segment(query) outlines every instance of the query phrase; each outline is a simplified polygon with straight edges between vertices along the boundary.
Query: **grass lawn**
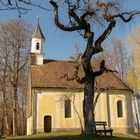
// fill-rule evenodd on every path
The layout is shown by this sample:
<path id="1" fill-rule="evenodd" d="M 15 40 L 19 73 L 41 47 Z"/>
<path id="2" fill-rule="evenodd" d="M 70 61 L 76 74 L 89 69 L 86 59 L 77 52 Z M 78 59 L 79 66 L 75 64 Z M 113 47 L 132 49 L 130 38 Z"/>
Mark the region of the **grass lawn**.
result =
<path id="1" fill-rule="evenodd" d="M 81 135 L 80 133 L 76 132 L 56 132 L 54 133 L 50 133 L 38 134 L 27 136 L 14 136 L 2 138 L 0 139 L 0 140 L 4 139 L 2 140 L 140 140 L 140 138 L 132 136 L 126 135 L 128 136 L 124 135 L 114 135 L 113 137 L 107 136 L 106 137 L 102 136 L 96 136 L 96 137 L 91 135 L 87 135 L 85 134 Z"/>

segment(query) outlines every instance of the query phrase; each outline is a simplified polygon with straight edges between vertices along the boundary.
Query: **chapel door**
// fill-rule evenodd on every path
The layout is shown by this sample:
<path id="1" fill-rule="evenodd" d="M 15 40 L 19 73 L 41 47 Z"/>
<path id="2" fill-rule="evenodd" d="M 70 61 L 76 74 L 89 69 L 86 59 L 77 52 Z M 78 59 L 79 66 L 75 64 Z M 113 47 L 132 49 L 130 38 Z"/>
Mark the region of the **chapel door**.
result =
<path id="1" fill-rule="evenodd" d="M 44 132 L 51 132 L 52 126 L 52 117 L 48 115 L 46 116 L 44 116 Z"/>

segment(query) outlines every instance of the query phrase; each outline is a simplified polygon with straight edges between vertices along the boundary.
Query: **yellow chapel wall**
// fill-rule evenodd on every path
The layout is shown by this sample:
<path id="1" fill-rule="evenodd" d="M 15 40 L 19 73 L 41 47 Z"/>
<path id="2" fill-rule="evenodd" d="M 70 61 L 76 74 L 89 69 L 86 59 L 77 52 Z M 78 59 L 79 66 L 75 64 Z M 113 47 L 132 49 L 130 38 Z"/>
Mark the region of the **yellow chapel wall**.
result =
<path id="1" fill-rule="evenodd" d="M 39 132 L 43 132 L 44 130 L 44 116 L 48 115 L 52 117 L 52 131 L 62 131 L 68 129 L 66 130 L 73 129 L 80 129 L 80 125 L 78 116 L 74 110 L 73 107 L 73 103 L 71 107 L 72 111 L 72 115 L 71 118 L 65 118 L 64 115 L 64 103 L 62 99 L 65 93 L 66 95 L 67 89 L 66 91 L 63 89 L 47 89 L 43 90 L 39 89 L 39 93 L 40 92 L 37 96 L 37 119 L 36 123 L 37 131 Z M 83 114 L 82 109 L 81 107 L 83 102 L 80 101 L 83 100 L 83 92 L 74 92 L 73 95 L 75 95 L 75 99 L 74 106 L 75 106 L 77 111 L 78 111 L 81 117 L 83 123 Z M 37 93 L 37 90 L 36 91 Z"/>
<path id="2" fill-rule="evenodd" d="M 51 89 L 35 89 L 35 90 L 37 97 L 37 106 L 36 104 L 37 110 L 36 117 L 32 120 L 36 119 L 37 120 L 32 122 L 36 128 L 33 129 L 37 129 L 37 132 L 44 132 L 44 120 L 43 120 L 45 115 L 49 115 L 52 116 L 52 131 L 61 131 L 75 129 L 80 129 L 80 124 L 78 116 L 74 110 L 72 105 L 72 117 L 70 118 L 64 118 L 64 104 L 61 99 L 67 92 L 69 90 L 59 89 L 53 89 L 49 88 Z M 132 113 L 131 100 L 131 93 L 130 91 L 116 90 L 107 90 L 109 91 L 104 91 L 99 97 L 95 110 L 95 120 L 98 121 L 106 121 L 108 125 L 108 127 L 112 127 L 117 134 L 121 129 L 121 132 L 128 133 L 129 131 L 128 129 L 132 130 L 133 126 L 132 119 L 131 111 Z M 75 101 L 74 105 L 75 105 L 77 111 L 81 117 L 80 117 L 82 121 L 82 126 L 83 124 L 83 92 L 81 91 L 79 92 L 74 92 L 71 94 L 75 95 Z M 124 117 L 122 118 L 117 118 L 117 112 L 116 103 L 118 99 L 122 99 L 123 101 L 123 107 Z M 127 107 L 128 108 L 130 109 L 128 111 Z"/>
<path id="3" fill-rule="evenodd" d="M 95 121 L 106 121 L 108 127 L 113 128 L 113 132 L 116 133 L 133 133 L 133 124 L 132 107 L 132 91 L 122 90 L 104 90 L 100 95 L 98 99 L 98 101 L 95 108 Z M 123 112 L 123 117 L 118 118 L 117 113 L 117 102 L 118 100 L 122 100 Z"/>
<path id="4" fill-rule="evenodd" d="M 108 104 L 108 108 L 110 108 L 110 111 L 108 110 L 107 109 L 108 113 L 108 121 L 110 125 L 111 128 L 113 128 L 114 133 L 133 133 L 133 117 L 131 113 L 132 113 L 132 100 L 131 102 L 132 98 L 131 97 L 132 93 L 131 91 L 123 90 L 110 90 L 110 91 L 108 90 L 107 95 L 106 93 L 108 100 L 107 99 Z M 122 105 L 123 115 L 122 117 L 118 117 L 117 114 L 117 101 L 118 101 L 120 100 L 122 101 Z"/>
<path id="5" fill-rule="evenodd" d="M 99 97 L 97 103 L 95 107 L 95 121 L 106 121 L 107 122 L 108 121 L 107 116 L 107 105 L 106 92 L 102 92 Z M 96 95 L 99 93 L 94 94 Z"/>

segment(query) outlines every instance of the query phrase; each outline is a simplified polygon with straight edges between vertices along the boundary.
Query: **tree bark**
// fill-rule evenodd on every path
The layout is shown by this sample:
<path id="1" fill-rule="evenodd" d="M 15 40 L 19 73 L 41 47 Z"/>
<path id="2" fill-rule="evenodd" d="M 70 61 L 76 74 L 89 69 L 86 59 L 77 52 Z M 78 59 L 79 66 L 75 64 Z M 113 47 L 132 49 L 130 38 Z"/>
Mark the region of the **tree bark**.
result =
<path id="1" fill-rule="evenodd" d="M 8 117 L 7 103 L 6 98 L 6 74 L 7 70 L 4 70 L 4 74 L 3 79 L 1 85 L 2 83 L 2 94 L 3 108 L 4 109 L 3 120 L 4 127 L 3 128 L 3 134 L 6 133 L 7 134 L 9 130 Z"/>
<path id="2" fill-rule="evenodd" d="M 16 135 L 16 118 L 17 113 L 16 109 L 17 111 L 16 104 L 17 100 L 16 95 L 16 88 L 14 88 L 14 91 L 13 95 L 14 93 L 13 98 L 13 135 Z"/>
<path id="3" fill-rule="evenodd" d="M 84 110 L 84 119 L 85 133 L 91 133 L 95 134 L 96 133 L 95 128 L 93 124 L 94 122 L 93 107 L 94 91 L 94 79 L 92 79 L 90 77 L 88 78 L 85 79 L 87 79 L 85 83 L 83 84 L 85 85 L 84 88 L 84 106 L 83 104 Z M 89 78 L 91 79 L 89 80 Z"/>
<path id="4" fill-rule="evenodd" d="M 5 131 L 7 136 L 9 133 L 9 129 L 8 116 L 7 105 L 5 103 L 4 116 L 5 128 L 6 130 Z"/>

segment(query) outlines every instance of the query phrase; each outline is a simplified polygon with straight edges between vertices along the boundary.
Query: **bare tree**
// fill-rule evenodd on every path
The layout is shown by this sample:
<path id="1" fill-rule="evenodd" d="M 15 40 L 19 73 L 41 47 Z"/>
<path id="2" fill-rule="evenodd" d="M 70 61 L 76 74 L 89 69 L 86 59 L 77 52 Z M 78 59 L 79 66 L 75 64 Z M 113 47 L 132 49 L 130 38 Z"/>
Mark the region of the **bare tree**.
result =
<path id="1" fill-rule="evenodd" d="M 139 80 L 140 68 L 139 70 L 140 54 L 139 56 L 140 51 L 139 47 L 140 43 L 139 38 L 140 32 L 140 28 L 138 27 L 134 29 L 131 33 L 132 34 L 129 34 L 127 39 L 126 41 L 129 48 L 131 52 L 134 52 L 131 55 L 131 59 L 129 60 L 131 60 L 128 68 L 128 72 L 126 76 L 127 80 L 127 84 L 132 88 L 134 92 L 133 97 L 132 103 L 133 107 L 133 114 L 135 127 L 137 130 L 136 134 L 137 133 L 140 134 L 140 108 L 139 110 L 140 102 L 140 89 L 139 85 L 140 79 Z"/>
<path id="2" fill-rule="evenodd" d="M 4 112 L 3 119 L 2 123 L 4 123 L 3 126 L 5 128 L 1 129 L 3 130 L 2 134 L 7 133 L 9 133 L 7 132 L 11 130 L 10 129 L 8 121 L 8 110 L 9 106 L 8 102 L 9 98 L 7 98 L 11 95 L 8 94 L 9 90 L 8 88 L 9 84 L 8 75 L 8 63 L 10 52 L 10 47 L 8 47 L 9 43 L 8 41 L 9 39 L 9 33 L 7 29 L 8 29 L 8 25 L 3 23 L 1 23 L 0 26 L 0 61 L 1 59 L 0 64 L 0 82 L 1 88 L 0 86 L 2 96 L 3 112 Z"/>
<path id="3" fill-rule="evenodd" d="M 27 48 L 29 45 L 29 36 L 27 27 L 23 21 L 14 21 L 10 23 L 10 28 L 13 29 L 10 33 L 11 33 L 11 37 L 10 41 L 11 47 L 11 56 L 10 54 L 11 59 L 9 63 L 9 79 L 12 86 L 13 94 L 13 135 L 17 134 L 16 133 L 16 124 L 17 118 L 16 120 L 18 105 L 18 96 L 20 76 L 21 70 L 22 72 L 27 63 L 28 54 L 27 49 Z"/>
<path id="4" fill-rule="evenodd" d="M 76 31 L 80 32 L 80 36 L 81 34 L 87 42 L 87 45 L 85 51 L 82 56 L 81 61 L 85 75 L 83 78 L 77 77 L 79 76 L 75 74 L 75 79 L 80 83 L 84 84 L 84 122 L 85 132 L 91 132 L 96 133 L 95 131 L 95 127 L 93 127 L 94 118 L 93 111 L 93 103 L 95 92 L 94 90 L 95 78 L 105 72 L 110 71 L 105 66 L 105 60 L 100 61 L 100 70 L 98 71 L 93 70 L 91 65 L 91 61 L 92 57 L 93 56 L 103 51 L 102 44 L 103 41 L 109 36 L 112 31 L 112 30 L 116 25 L 117 19 L 121 19 L 122 21 L 126 23 L 130 21 L 131 21 L 133 16 L 140 13 L 140 11 L 123 12 L 115 10 L 120 8 L 118 3 L 109 1 L 108 2 L 92 1 L 88 0 L 88 1 L 83 0 L 79 1 L 79 0 L 72 1 L 70 0 L 64 1 L 64 3 L 67 7 L 69 25 L 64 25 L 59 18 L 59 2 L 58 2 L 51 0 L 50 2 L 51 4 L 54 8 L 54 17 L 55 25 L 61 30 L 69 32 Z M 103 24 L 104 21 L 107 26 L 101 35 L 95 40 L 94 36 L 95 32 L 92 29 L 95 27 L 91 28 L 92 22 L 94 25 L 95 22 L 99 24 Z"/>
<path id="5" fill-rule="evenodd" d="M 140 65 L 139 67 L 140 59 L 140 54 L 139 56 L 140 50 L 140 40 L 139 42 L 140 38 L 139 40 L 140 32 L 140 28 L 138 27 L 134 29 L 128 37 L 126 41 L 128 46 L 129 46 L 130 51 L 132 52 L 131 57 L 131 61 L 129 62 L 131 62 L 129 66 L 128 71 L 127 77 L 128 83 L 132 88 L 135 92 L 140 94 L 140 89 L 139 84 L 140 80 L 139 76 L 140 72 Z"/>
<path id="6" fill-rule="evenodd" d="M 100 59 L 105 59 L 106 61 L 107 68 L 108 67 L 112 69 L 115 69 L 116 70 L 118 75 L 122 81 L 126 81 L 126 75 L 128 71 L 128 67 L 130 66 L 130 61 L 127 48 L 126 47 L 124 41 L 121 40 L 111 39 L 111 42 L 109 42 L 109 45 L 105 47 L 104 52 L 99 55 L 96 59 L 98 61 L 102 60 Z"/>
<path id="7" fill-rule="evenodd" d="M 38 7 L 40 8 L 48 11 L 48 9 L 43 6 L 45 5 L 42 5 L 42 1 L 27 0 L 1 0 L 0 3 L 0 10 L 13 11 L 17 11 L 20 18 L 23 14 L 24 15 L 29 11 L 32 9 L 31 6 Z"/>
<path id="8" fill-rule="evenodd" d="M 23 77 L 25 77 L 28 54 L 29 44 L 30 44 L 29 39 L 30 39 L 29 34 L 30 33 L 27 24 L 22 20 L 10 20 L 10 21 L 3 23 L 2 22 L 1 29 L 4 31 L 0 33 L 1 47 L 1 52 L 0 50 L 1 58 L 1 68 L 3 68 L 3 71 L 1 71 L 1 87 L 3 95 L 3 99 L 5 104 L 5 108 L 6 108 L 8 104 L 7 103 L 6 96 L 8 92 L 9 99 L 11 103 L 12 113 L 13 113 L 12 117 L 13 121 L 12 120 L 13 127 L 12 125 L 13 130 L 13 134 L 14 136 L 17 132 L 17 125 L 16 127 L 17 121 L 17 112 L 21 106 L 19 106 L 21 101 L 21 99 L 20 101 L 21 93 L 25 94 L 24 90 L 26 89 L 22 88 L 26 85 L 24 83 L 26 80 L 25 81 Z M 7 124 L 7 120 L 5 117 L 6 121 L 6 128 L 9 129 L 8 122 Z M 8 113 L 5 110 L 6 114 Z"/>

